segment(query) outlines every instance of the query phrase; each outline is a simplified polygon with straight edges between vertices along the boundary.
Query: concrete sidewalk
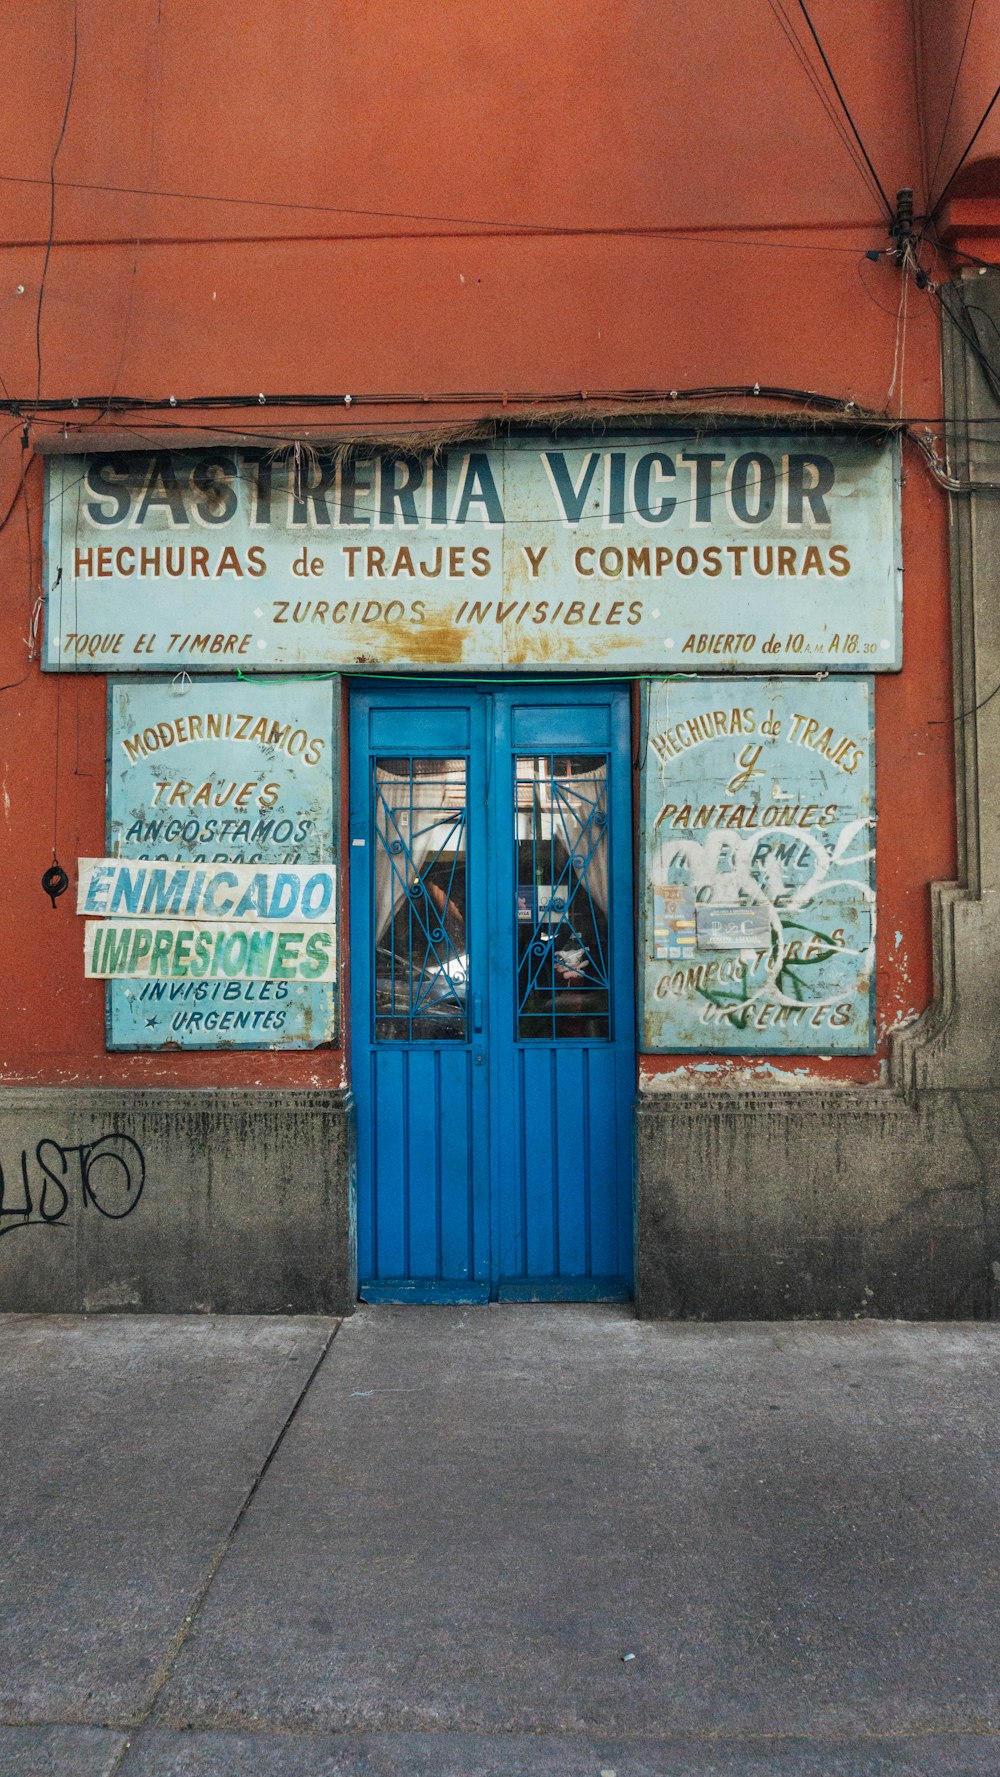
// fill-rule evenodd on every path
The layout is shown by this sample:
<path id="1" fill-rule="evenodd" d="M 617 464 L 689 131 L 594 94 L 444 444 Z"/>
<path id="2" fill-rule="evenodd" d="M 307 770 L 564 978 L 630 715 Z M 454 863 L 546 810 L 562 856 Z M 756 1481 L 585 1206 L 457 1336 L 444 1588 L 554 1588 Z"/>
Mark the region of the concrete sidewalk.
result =
<path id="1" fill-rule="evenodd" d="M 0 1773 L 6 1777 L 599 1777 L 992 1777 L 1000 1770 L 1000 1327 L 968 1325 L 638 1323 L 619 1308 L 362 1309 L 342 1326 L 322 1319 L 0 1318 L 3 1367 Z"/>

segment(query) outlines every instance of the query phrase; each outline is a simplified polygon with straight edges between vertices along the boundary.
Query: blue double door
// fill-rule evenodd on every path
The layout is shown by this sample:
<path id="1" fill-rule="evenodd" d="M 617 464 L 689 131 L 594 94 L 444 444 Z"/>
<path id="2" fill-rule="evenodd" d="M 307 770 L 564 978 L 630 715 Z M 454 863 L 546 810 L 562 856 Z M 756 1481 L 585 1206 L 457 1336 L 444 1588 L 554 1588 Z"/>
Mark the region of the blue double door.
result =
<path id="1" fill-rule="evenodd" d="M 635 1063 L 629 699 L 625 686 L 405 686 L 383 681 L 352 686 L 350 738 L 350 970 L 352 1073 L 357 1119 L 359 1293 L 367 1300 L 433 1302 L 623 1299 L 631 1295 L 633 1242 L 631 1124 Z"/>

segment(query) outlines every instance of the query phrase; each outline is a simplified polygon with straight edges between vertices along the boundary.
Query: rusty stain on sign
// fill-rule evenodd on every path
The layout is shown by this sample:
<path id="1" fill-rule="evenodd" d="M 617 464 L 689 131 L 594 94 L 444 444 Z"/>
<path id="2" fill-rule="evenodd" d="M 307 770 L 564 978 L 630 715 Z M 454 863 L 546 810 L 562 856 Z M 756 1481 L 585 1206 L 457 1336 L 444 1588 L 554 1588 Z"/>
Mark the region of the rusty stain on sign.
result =
<path id="1" fill-rule="evenodd" d="M 872 680 L 863 677 L 816 682 L 753 678 L 678 683 L 655 679 L 650 686 L 646 759 L 643 770 L 641 844 L 646 887 L 641 915 L 643 1047 L 651 1051 L 725 1051 L 731 1053 L 871 1053 L 874 1047 L 875 831 Z"/>
<path id="2" fill-rule="evenodd" d="M 314 453 L 305 469 L 261 451 L 232 448 L 48 458 L 45 668 L 136 673 L 161 668 L 252 673 L 293 665 L 437 668 L 598 665 L 625 671 L 883 671 L 901 666 L 897 459 L 892 445 L 846 435 L 643 433 L 585 437 L 530 435 L 479 448 L 457 446 L 422 455 Z"/>

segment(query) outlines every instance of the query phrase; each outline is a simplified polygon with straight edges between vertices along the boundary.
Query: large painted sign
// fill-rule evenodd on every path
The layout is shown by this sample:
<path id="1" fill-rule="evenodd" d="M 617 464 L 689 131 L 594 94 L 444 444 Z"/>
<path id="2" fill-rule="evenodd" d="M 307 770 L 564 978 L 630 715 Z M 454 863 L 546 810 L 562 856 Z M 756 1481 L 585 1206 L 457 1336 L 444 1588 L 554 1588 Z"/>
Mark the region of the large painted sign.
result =
<path id="1" fill-rule="evenodd" d="M 629 671 L 877 671 L 902 665 L 896 462 L 892 447 L 840 434 L 648 435 L 588 439 L 539 437 L 410 457 L 378 452 L 367 457 L 236 449 L 48 459 L 45 665 L 49 670 L 147 671 L 152 668 L 263 671 L 290 666 L 430 668 L 603 666 Z"/>
<path id="2" fill-rule="evenodd" d="M 110 688 L 107 858 L 80 860 L 77 907 L 84 918 L 85 972 L 106 979 L 109 1048 L 312 1047 L 331 1042 L 336 1035 L 336 897 L 335 854 L 337 681 L 240 682 L 203 679 L 113 681 Z"/>
<path id="3" fill-rule="evenodd" d="M 285 981 L 336 980 L 336 874 L 332 865 L 289 867 L 205 864 L 152 865 L 113 860 L 79 860 L 77 911 L 88 917 L 85 939 L 85 974 L 97 978 L 263 979 Z"/>
<path id="4" fill-rule="evenodd" d="M 874 1047 L 875 831 L 872 680 L 798 681 L 756 678 L 651 683 L 642 794 L 642 849 L 645 883 L 641 914 L 642 1046 L 651 1051 L 811 1053 L 870 1053 Z"/>

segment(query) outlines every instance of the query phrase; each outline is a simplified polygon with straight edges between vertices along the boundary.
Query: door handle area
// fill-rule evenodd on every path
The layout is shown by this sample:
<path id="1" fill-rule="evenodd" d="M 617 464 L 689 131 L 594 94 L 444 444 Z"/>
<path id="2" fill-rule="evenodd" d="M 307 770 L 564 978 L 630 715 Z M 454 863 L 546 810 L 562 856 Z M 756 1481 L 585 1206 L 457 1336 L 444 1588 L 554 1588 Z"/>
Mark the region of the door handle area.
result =
<path id="1" fill-rule="evenodd" d="M 473 997 L 473 1028 L 475 1032 L 481 1032 L 483 1027 L 482 1022 L 482 994 L 475 994 Z"/>

